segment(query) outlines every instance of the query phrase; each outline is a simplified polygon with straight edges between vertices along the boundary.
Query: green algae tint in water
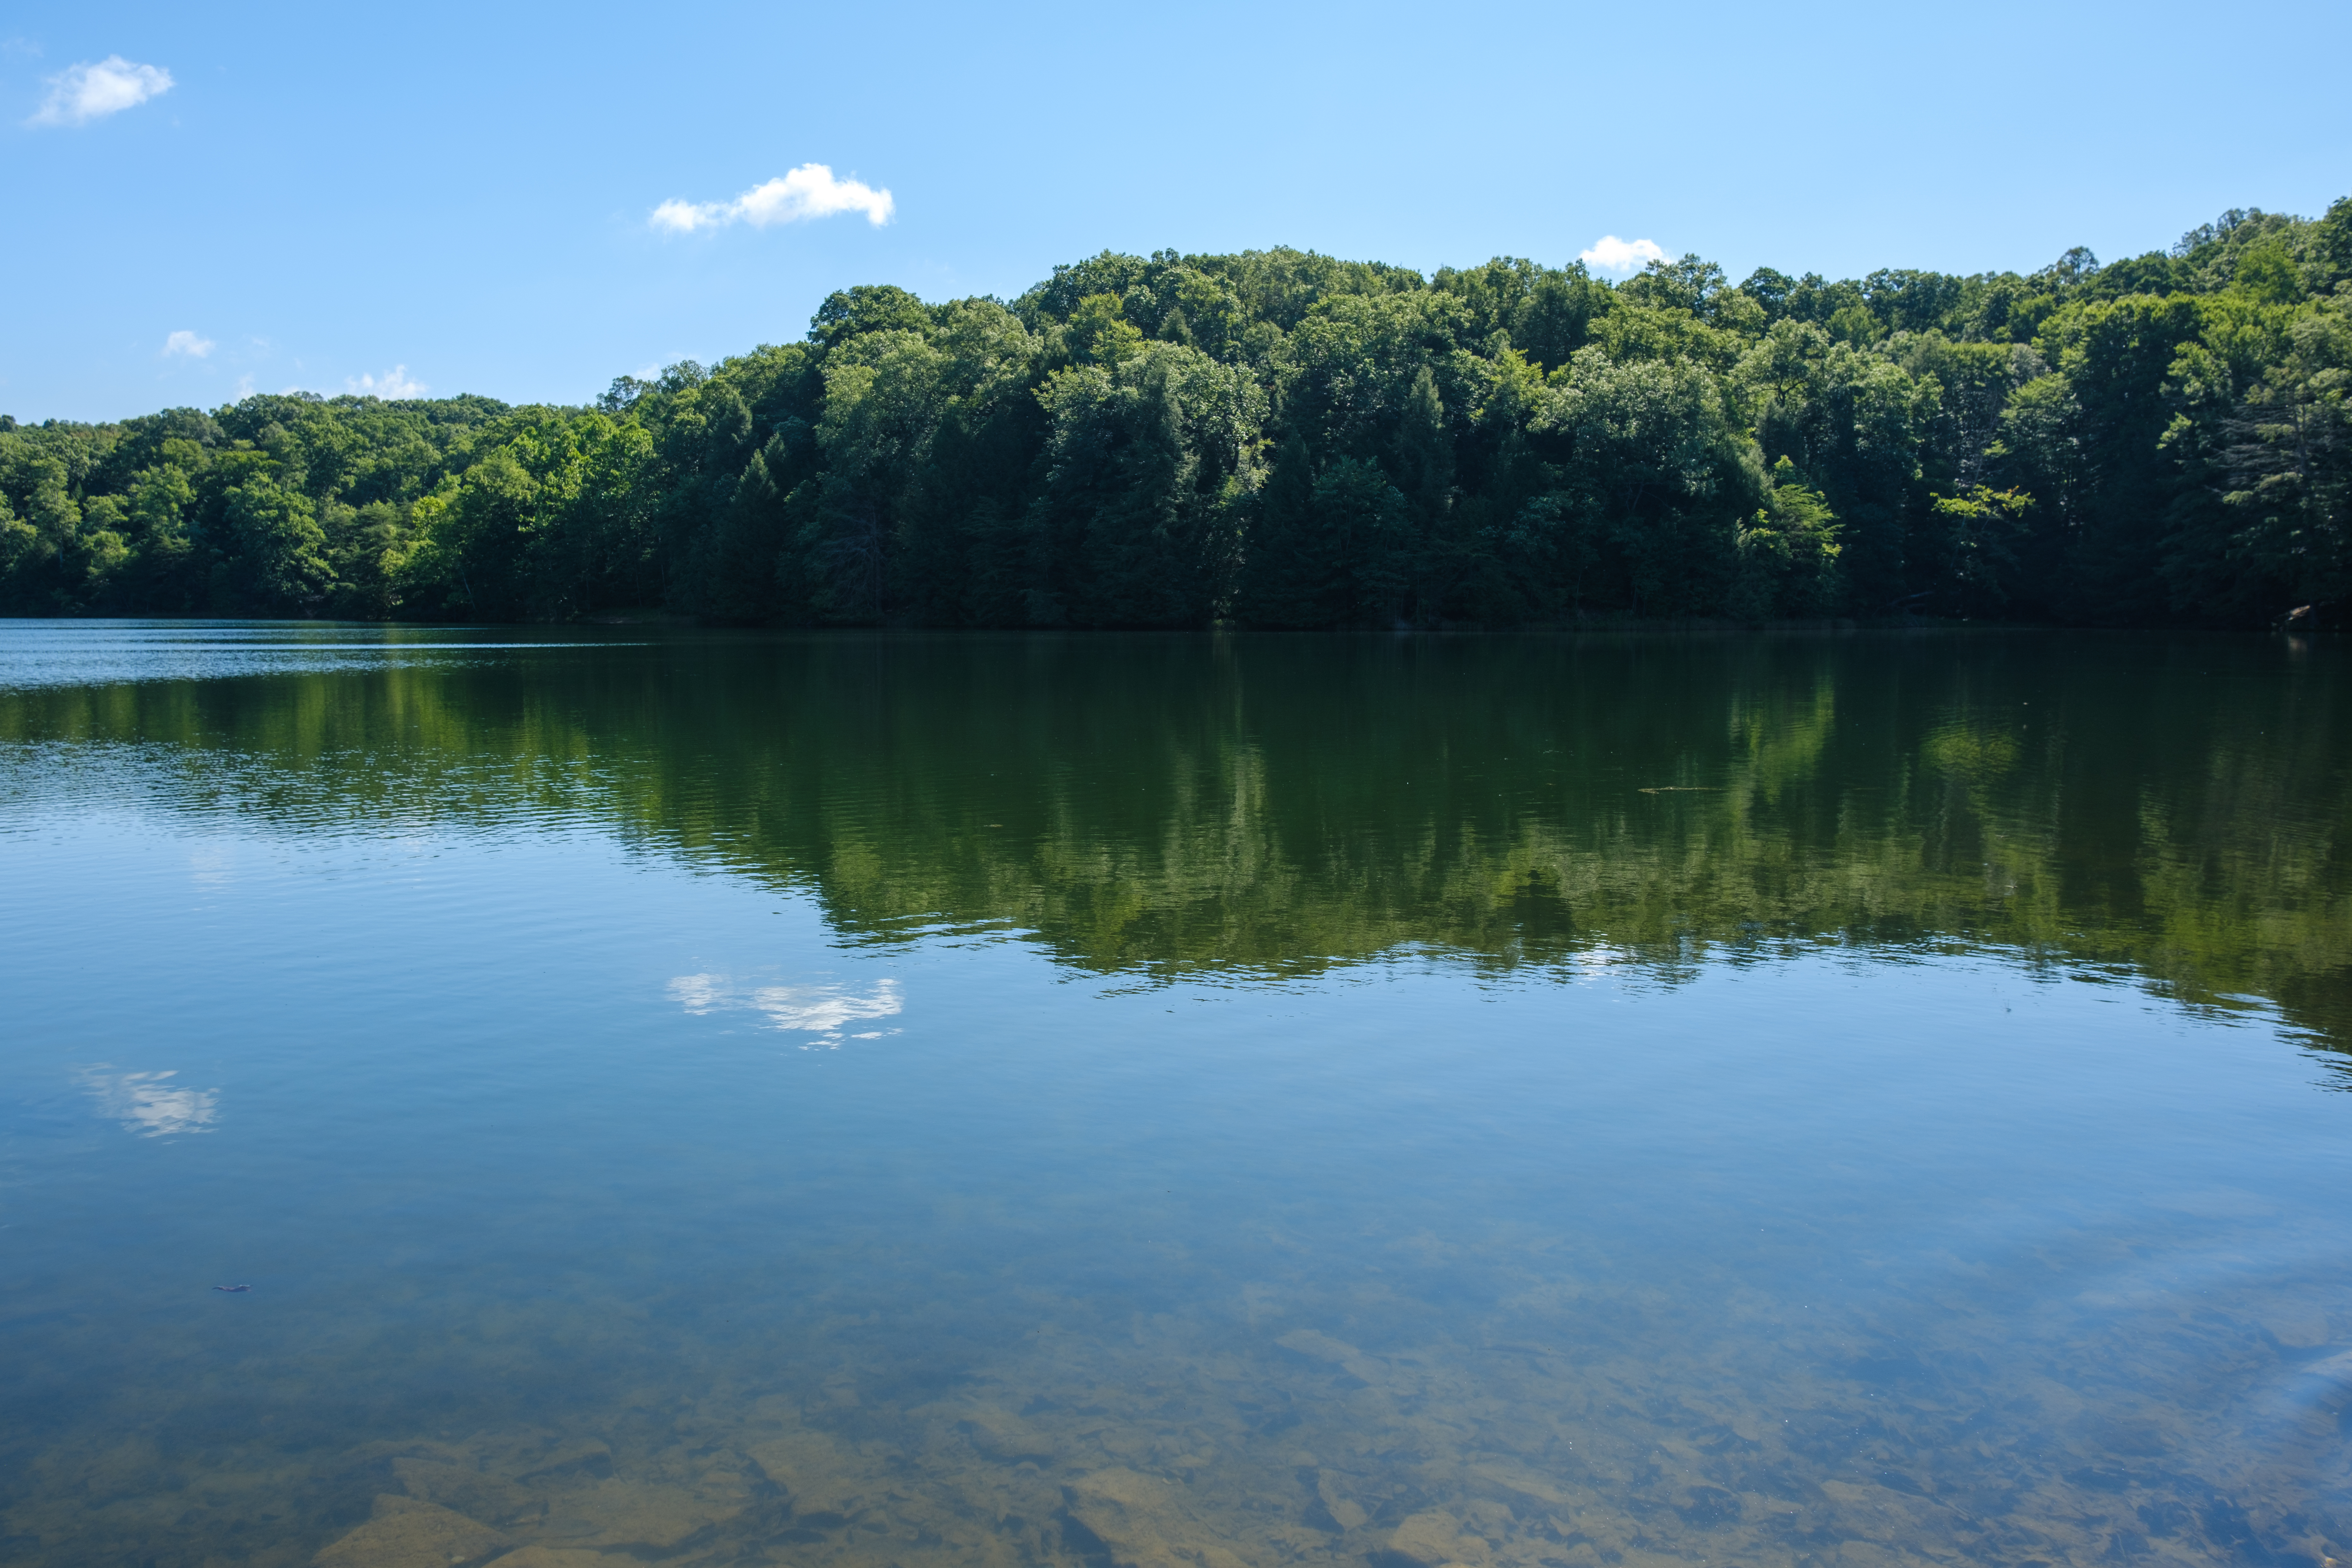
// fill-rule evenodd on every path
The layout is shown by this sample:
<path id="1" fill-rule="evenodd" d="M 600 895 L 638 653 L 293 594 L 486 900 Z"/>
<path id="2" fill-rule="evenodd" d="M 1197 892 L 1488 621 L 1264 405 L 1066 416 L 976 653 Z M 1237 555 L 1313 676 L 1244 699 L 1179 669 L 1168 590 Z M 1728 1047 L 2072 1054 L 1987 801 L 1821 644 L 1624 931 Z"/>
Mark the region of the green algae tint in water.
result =
<path id="1" fill-rule="evenodd" d="M 2352 1544 L 2352 1168 L 2351 752 L 2345 653 L 2325 643 L 2044 635 L 1601 639 L 723 637 L 247 626 L 0 624 L 1 1546 L 8 1562 L 372 1565 L 701 1563 L 1513 1564 L 2103 1561 L 2324 1563 Z"/>

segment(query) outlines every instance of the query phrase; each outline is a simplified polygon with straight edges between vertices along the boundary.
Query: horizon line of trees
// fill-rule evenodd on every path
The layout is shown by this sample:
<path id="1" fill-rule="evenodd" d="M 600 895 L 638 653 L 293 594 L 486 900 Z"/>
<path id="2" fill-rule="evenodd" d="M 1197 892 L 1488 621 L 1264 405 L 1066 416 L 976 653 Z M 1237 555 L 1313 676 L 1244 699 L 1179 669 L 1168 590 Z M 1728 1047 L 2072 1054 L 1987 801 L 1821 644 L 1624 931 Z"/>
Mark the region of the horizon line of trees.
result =
<path id="1" fill-rule="evenodd" d="M 2032 275 L 1882 270 L 1855 281 L 1759 269 L 1737 285 L 1698 257 L 1658 262 L 1621 284 L 1510 257 L 1433 274 L 1285 249 L 1227 256 L 1103 255 L 1064 268 L 1018 299 L 926 302 L 894 286 L 858 286 L 827 298 L 803 341 L 617 382 L 591 407 L 284 394 L 97 425 L 0 419 L 0 611 L 18 615 L 158 614 L 542 621 L 658 606 L 716 624 L 1033 627 L 1501 626 L 1613 617 L 1964 616 L 2091 625 L 2262 625 L 2306 604 L 2326 624 L 2352 596 L 2352 197 L 2315 220 L 2234 209 L 2161 251 L 2103 266 L 2079 247 Z"/>

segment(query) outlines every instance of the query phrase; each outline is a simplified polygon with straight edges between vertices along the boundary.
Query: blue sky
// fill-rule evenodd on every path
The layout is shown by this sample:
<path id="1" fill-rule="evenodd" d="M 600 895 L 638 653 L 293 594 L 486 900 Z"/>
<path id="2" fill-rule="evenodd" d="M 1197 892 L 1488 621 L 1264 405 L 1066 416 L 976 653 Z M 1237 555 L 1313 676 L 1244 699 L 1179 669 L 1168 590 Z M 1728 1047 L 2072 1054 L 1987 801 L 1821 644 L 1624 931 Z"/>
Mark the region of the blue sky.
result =
<path id="1" fill-rule="evenodd" d="M 261 391 L 394 389 L 578 403 L 622 374 L 799 337 L 824 293 L 853 282 L 895 282 L 929 298 L 1017 293 L 1061 262 L 1105 249 L 1214 251 L 1286 244 L 1429 268 L 1507 254 L 1564 263 L 1610 235 L 1719 260 L 1737 279 L 1759 264 L 1850 277 L 1880 266 L 2029 269 L 2081 243 L 2106 258 L 2158 247 L 2232 205 L 2315 214 L 2352 188 L 2352 121 L 2344 111 L 2352 6 L 2287 0 L 2256 12 L 2168 5 L 1280 6 L 627 6 L 190 7 L 35 1 L 0 17 L 0 194 L 11 220 L 0 253 L 0 410 L 22 419 L 110 417 Z"/>

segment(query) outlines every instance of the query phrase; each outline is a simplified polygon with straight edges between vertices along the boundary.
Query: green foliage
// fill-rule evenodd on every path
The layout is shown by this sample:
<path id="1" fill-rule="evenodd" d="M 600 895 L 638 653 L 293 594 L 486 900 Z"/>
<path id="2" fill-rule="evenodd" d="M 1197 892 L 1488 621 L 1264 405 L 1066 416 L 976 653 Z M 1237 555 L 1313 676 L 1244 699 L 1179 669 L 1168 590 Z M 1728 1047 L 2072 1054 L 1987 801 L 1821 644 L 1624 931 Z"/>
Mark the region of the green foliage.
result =
<path id="1" fill-rule="evenodd" d="M 1782 456 L 1774 466 L 1765 504 L 1737 533 L 1737 569 L 1727 604 L 1731 615 L 1750 620 L 1824 615 L 1834 609 L 1840 595 L 1837 575 L 1839 525 L 1822 494 L 1803 485 L 1790 458 Z"/>
<path id="2" fill-rule="evenodd" d="M 2325 623 L 2352 608 L 2352 197 L 2314 220 L 2233 210 L 2160 252 L 2105 265 L 2079 247 L 2028 276 L 1885 269 L 1843 281 L 1760 268 L 1737 286 L 1700 257 L 1659 263 L 1620 285 L 1513 257 L 1433 275 L 1284 249 L 1222 256 L 1102 254 L 1066 267 L 1017 300 L 928 303 L 892 285 L 829 295 L 803 342 L 618 381 L 590 408 L 281 395 L 97 426 L 0 423 L 0 609 L 20 614 L 134 613 L 554 619 L 660 605 L 711 623 L 985 626 L 1519 625 L 1611 616 L 1988 616 L 2081 623 L 2262 624 L 2306 603 Z"/>
<path id="3" fill-rule="evenodd" d="M 274 609 L 314 610 L 324 598 L 333 580 L 324 556 L 325 538 L 310 497 L 284 484 L 277 474 L 264 470 L 224 491 L 218 532 L 221 554 L 213 568 L 212 603 L 236 613 L 266 614 Z"/>
<path id="4" fill-rule="evenodd" d="M 1038 395 L 1052 416 L 1045 489 L 1037 505 L 1047 537 L 1056 542 L 1064 570 L 1052 584 L 1058 595 L 1040 616 L 1093 626 L 1199 626 L 1215 616 L 1238 544 L 1237 511 L 1252 485 L 1251 450 L 1264 416 L 1264 394 L 1250 378 L 1193 349 L 1167 342 L 1139 349 L 1107 335 L 1113 359 L 1055 372 Z"/>

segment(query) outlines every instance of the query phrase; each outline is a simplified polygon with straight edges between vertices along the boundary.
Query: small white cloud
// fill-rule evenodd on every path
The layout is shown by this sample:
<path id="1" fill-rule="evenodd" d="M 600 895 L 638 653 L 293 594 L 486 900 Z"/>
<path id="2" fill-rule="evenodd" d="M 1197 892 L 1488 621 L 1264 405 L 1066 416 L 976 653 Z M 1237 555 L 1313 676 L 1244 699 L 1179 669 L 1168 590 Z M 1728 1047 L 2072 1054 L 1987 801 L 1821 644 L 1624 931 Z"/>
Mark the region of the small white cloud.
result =
<path id="1" fill-rule="evenodd" d="M 201 359 L 210 354 L 216 345 L 213 341 L 203 337 L 192 331 L 171 331 L 161 353 L 165 356 L 183 355 Z"/>
<path id="2" fill-rule="evenodd" d="M 828 216 L 845 212 L 863 212 L 873 226 L 886 224 L 894 214 L 894 199 L 887 190 L 877 191 L 856 180 L 837 180 L 828 166 L 812 163 L 800 166 L 780 179 L 772 179 L 747 193 L 736 205 L 747 221 L 757 226 Z"/>
<path id="3" fill-rule="evenodd" d="M 856 180 L 840 180 L 826 164 L 807 163 L 744 193 L 733 202 L 696 204 L 675 198 L 660 203 L 648 218 L 655 229 L 684 234 L 744 221 L 759 227 L 829 216 L 846 212 L 862 212 L 876 226 L 887 223 L 895 213 L 895 200 L 887 189 L 877 190 Z"/>
<path id="4" fill-rule="evenodd" d="M 1580 259 L 1594 269 L 1626 277 L 1649 263 L 1666 259 L 1666 253 L 1654 242 L 1646 238 L 1625 241 L 1611 234 L 1604 237 L 1591 247 L 1580 253 Z"/>
<path id="5" fill-rule="evenodd" d="M 169 71 L 160 67 L 131 62 L 117 54 L 97 63 L 79 63 L 48 79 L 49 93 L 37 111 L 26 123 L 35 126 L 77 126 L 136 106 L 169 90 L 175 84 Z"/>
<path id="6" fill-rule="evenodd" d="M 409 377 L 404 364 L 396 365 L 381 378 L 365 374 L 354 378 L 347 378 L 346 385 L 350 392 L 362 395 L 371 395 L 388 400 L 420 398 L 429 390 L 426 384 Z"/>
<path id="7" fill-rule="evenodd" d="M 699 205 L 671 198 L 660 204 L 650 216 L 649 222 L 655 228 L 680 233 L 689 233 L 699 227 L 715 226 L 730 221 L 728 205 L 721 204 L 707 204 Z"/>

